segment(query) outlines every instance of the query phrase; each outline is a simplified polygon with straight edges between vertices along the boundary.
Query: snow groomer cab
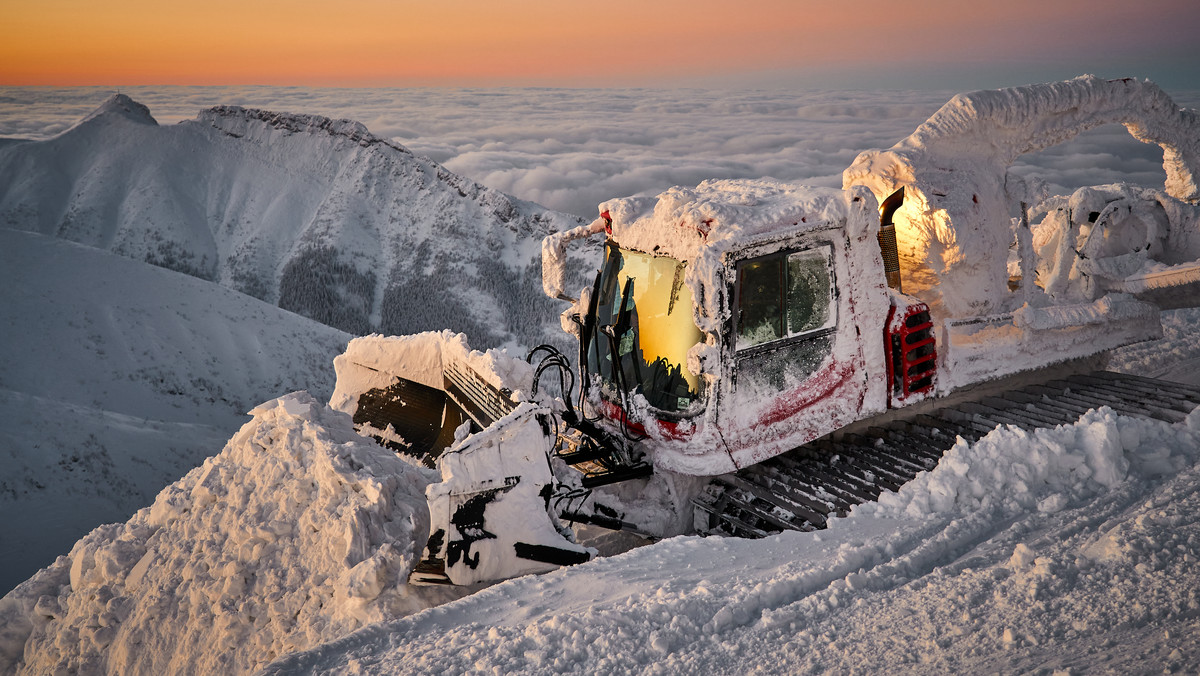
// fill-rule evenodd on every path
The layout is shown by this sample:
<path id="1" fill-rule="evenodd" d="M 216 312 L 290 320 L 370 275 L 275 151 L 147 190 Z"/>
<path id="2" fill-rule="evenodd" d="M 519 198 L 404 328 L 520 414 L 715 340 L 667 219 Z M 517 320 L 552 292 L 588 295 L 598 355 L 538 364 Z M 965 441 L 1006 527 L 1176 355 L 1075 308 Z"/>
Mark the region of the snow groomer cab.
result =
<path id="1" fill-rule="evenodd" d="M 875 197 L 864 187 L 846 191 L 788 184 L 766 179 L 708 181 L 695 188 L 674 188 L 654 198 L 632 197 L 602 203 L 600 217 L 591 225 L 548 238 L 543 248 L 544 284 L 549 295 L 575 300 L 563 323 L 578 335 L 585 399 L 609 433 L 652 455 L 655 468 L 691 475 L 717 475 L 752 465 L 895 405 L 920 398 L 932 390 L 936 360 L 928 312 L 923 303 L 889 290 L 881 251 L 880 216 Z M 603 264 L 591 286 L 572 299 L 561 288 L 563 252 L 571 239 L 605 236 Z"/>

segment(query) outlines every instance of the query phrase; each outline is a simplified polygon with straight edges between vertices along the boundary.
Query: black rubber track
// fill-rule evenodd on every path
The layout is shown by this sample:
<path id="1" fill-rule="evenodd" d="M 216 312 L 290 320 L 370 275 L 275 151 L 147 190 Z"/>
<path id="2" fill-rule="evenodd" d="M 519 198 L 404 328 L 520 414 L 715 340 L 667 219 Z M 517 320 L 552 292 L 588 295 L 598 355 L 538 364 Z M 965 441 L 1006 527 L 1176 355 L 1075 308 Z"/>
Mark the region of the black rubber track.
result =
<path id="1" fill-rule="evenodd" d="M 1085 412 L 1105 405 L 1122 414 L 1179 422 L 1200 404 L 1200 388 L 1171 382 L 1110 372 L 1095 372 L 1033 385 L 979 399 L 850 434 L 837 433 L 735 473 L 716 477 L 693 503 L 697 511 L 697 532 L 755 538 L 788 529 L 805 531 L 823 528 L 829 516 L 845 515 L 852 505 L 875 500 L 883 490 L 896 490 L 920 472 L 935 467 L 940 456 L 961 438 L 974 442 L 1000 425 L 1013 425 L 1027 430 L 1073 423 Z"/>

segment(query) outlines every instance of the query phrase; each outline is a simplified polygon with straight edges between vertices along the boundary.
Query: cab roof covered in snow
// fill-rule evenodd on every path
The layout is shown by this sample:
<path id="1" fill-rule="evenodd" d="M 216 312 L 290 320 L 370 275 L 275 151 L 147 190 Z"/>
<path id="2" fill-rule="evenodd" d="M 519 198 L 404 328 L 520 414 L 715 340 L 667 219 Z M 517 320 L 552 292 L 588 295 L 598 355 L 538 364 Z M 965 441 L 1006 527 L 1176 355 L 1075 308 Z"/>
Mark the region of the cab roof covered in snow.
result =
<path id="1" fill-rule="evenodd" d="M 599 206 L 601 214 L 609 214 L 612 236 L 622 247 L 668 256 L 688 262 L 712 258 L 755 239 L 795 235 L 803 232 L 848 226 L 853 235 L 878 222 L 870 192 L 862 189 L 848 191 L 795 184 L 765 178 L 750 179 L 708 180 L 695 187 L 673 187 L 654 197 L 628 197 L 606 201 Z"/>

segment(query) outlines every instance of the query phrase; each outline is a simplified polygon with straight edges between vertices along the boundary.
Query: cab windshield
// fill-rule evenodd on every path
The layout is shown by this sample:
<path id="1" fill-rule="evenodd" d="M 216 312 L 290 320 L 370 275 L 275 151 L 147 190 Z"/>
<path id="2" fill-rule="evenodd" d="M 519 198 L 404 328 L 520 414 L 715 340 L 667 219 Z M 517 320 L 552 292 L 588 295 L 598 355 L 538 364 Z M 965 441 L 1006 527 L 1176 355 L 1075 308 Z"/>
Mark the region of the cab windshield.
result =
<path id="1" fill-rule="evenodd" d="M 692 300 L 690 291 L 683 281 L 686 264 L 666 256 L 653 256 L 620 248 L 610 241 L 606 246 L 605 260 L 600 279 L 596 305 L 595 330 L 587 347 L 590 372 L 599 374 L 605 384 L 614 389 L 643 395 L 651 406 L 666 412 L 684 412 L 700 395 L 700 379 L 685 368 L 687 351 L 704 338 L 692 319 Z"/>

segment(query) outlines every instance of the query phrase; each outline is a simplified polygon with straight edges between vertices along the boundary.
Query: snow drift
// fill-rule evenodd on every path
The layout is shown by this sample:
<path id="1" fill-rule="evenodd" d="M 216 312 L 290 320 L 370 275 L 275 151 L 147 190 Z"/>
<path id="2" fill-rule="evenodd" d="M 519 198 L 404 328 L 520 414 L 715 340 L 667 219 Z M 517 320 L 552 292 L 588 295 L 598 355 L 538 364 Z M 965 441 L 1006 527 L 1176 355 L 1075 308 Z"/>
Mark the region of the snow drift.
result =
<path id="1" fill-rule="evenodd" d="M 396 618 L 463 593 L 443 588 L 410 589 L 404 582 L 428 535 L 424 490 L 432 475 L 355 434 L 347 417 L 324 407 L 302 391 L 262 404 L 222 452 L 161 492 L 153 504 L 125 523 L 100 527 L 78 542 L 69 553 L 0 600 L 0 671 L 32 674 L 70 670 L 77 673 L 245 673 L 291 651 L 308 648 L 368 624 Z"/>
<path id="2" fill-rule="evenodd" d="M 554 303 L 541 296 L 537 260 L 541 238 L 550 232 L 579 224 L 579 219 L 512 198 L 457 175 L 350 120 L 222 106 L 203 111 L 195 120 L 160 127 L 145 107 L 123 95 L 114 95 L 73 128 L 47 141 L 13 143 L 0 148 L 0 225 L 64 238 L 214 281 L 351 333 L 378 331 L 396 334 L 451 328 L 470 333 L 480 345 L 517 341 L 531 346 L 546 341 L 545 329 L 557 327 Z"/>

